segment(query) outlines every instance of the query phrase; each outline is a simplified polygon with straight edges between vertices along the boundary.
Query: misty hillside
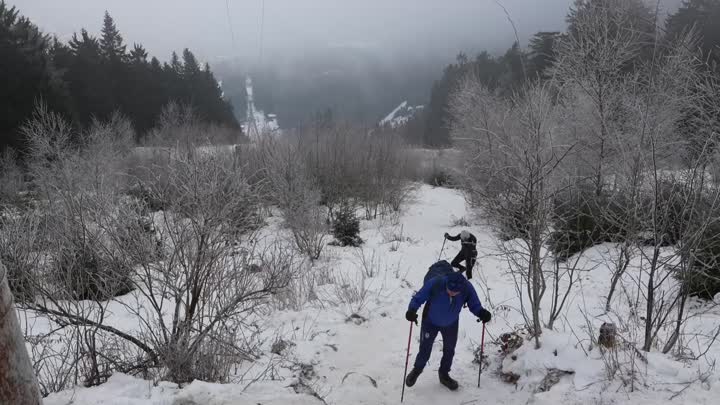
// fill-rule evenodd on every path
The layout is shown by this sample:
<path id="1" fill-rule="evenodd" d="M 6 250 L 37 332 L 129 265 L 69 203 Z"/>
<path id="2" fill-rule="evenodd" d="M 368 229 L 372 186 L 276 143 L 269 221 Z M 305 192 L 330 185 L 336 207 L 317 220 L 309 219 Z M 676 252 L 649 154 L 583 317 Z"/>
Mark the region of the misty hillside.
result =
<path id="1" fill-rule="evenodd" d="M 428 99 L 432 82 L 440 75 L 444 60 L 393 60 L 379 54 L 373 49 L 335 47 L 310 51 L 300 57 L 290 57 L 273 62 L 273 66 L 249 72 L 255 82 L 255 102 L 261 109 L 277 113 L 281 127 L 292 128 L 305 123 L 313 114 L 325 112 L 330 109 L 337 118 L 363 124 L 371 125 L 378 121 L 405 99 L 420 105 Z M 226 90 L 233 95 L 236 90 L 228 84 L 240 82 L 232 78 L 246 74 L 242 67 L 222 65 L 218 72 L 224 79 Z"/>

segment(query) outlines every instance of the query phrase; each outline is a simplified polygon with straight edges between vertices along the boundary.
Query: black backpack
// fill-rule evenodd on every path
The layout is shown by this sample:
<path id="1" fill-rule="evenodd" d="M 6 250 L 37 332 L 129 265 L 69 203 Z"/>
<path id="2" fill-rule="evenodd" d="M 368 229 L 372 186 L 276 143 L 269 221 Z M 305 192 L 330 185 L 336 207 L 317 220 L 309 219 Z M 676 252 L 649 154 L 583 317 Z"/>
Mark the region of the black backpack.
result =
<path id="1" fill-rule="evenodd" d="M 454 269 L 450 263 L 445 260 L 441 260 L 433 264 L 429 269 L 424 278 L 423 283 L 427 283 L 431 279 L 438 277 L 446 276 L 446 275 L 454 273 Z"/>
<path id="2" fill-rule="evenodd" d="M 441 260 L 433 264 L 429 269 L 424 278 L 423 282 L 426 283 L 430 280 L 438 277 L 442 277 L 455 272 L 455 271 L 451 264 L 445 260 Z M 432 295 L 436 294 L 444 290 L 444 285 L 435 285 L 432 291 Z M 422 317 L 423 321 L 426 318 L 429 310 L 429 302 L 423 307 Z"/>

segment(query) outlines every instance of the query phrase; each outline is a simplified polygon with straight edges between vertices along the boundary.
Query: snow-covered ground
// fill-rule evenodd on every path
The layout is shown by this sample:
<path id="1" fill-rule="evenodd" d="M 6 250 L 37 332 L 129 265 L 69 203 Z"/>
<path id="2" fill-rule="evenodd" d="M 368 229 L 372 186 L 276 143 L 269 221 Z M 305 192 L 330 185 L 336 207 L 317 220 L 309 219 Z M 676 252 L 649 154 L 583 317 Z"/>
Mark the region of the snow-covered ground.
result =
<path id="1" fill-rule="evenodd" d="M 414 106 L 410 106 L 407 101 L 404 101 L 390 113 L 386 117 L 380 121 L 379 126 L 389 126 L 392 128 L 397 128 L 402 126 L 406 124 L 414 115 L 423 110 L 424 106 L 422 105 Z"/>
<path id="2" fill-rule="evenodd" d="M 460 390 L 452 393 L 439 384 L 437 375 L 442 345 L 439 335 L 430 362 L 414 387 L 405 389 L 405 404 L 643 404 L 665 404 L 680 391 L 674 402 L 693 404 L 716 404 L 720 393 L 719 375 L 711 363 L 720 356 L 720 344 L 715 343 L 701 360 L 676 361 L 672 356 L 651 352 L 643 362 L 634 350 L 618 351 L 619 373 L 608 381 L 606 362 L 600 350 L 590 346 L 588 326 L 595 332 L 607 319 L 617 323 L 623 336 L 634 336 L 629 321 L 614 315 L 604 315 L 604 298 L 610 282 L 610 271 L 604 259 L 613 252 L 609 244 L 590 249 L 581 261 L 583 270 L 578 287 L 570 294 L 567 309 L 552 331 L 545 330 L 539 351 L 530 342 L 505 359 L 499 352 L 498 335 L 515 330 L 523 324 L 518 295 L 505 258 L 497 254 L 497 241 L 490 230 L 473 216 L 459 192 L 422 185 L 400 217 L 362 222 L 362 237 L 366 242 L 362 248 L 329 247 L 311 270 L 326 277 L 301 310 L 278 310 L 264 320 L 265 356 L 254 364 L 238 367 L 236 382 L 224 385 L 195 382 L 181 389 L 172 383 L 153 383 L 119 374 L 102 386 L 63 392 L 46 398 L 46 405 L 171 405 L 320 404 L 324 403 L 310 393 L 314 392 L 328 404 L 398 404 L 400 400 L 409 324 L 403 317 L 412 294 L 419 286 L 428 267 L 440 257 L 450 260 L 459 248 L 451 242 L 443 247 L 443 232 L 457 232 L 466 227 L 454 226 L 463 217 L 479 240 L 480 256 L 473 281 L 482 302 L 495 316 L 487 326 L 486 348 L 489 363 L 482 374 L 481 387 L 477 388 L 478 370 L 473 353 L 481 339 L 482 327 L 469 312 L 462 312 L 459 339 L 451 375 L 460 382 Z M 693 303 L 691 312 L 697 315 L 686 326 L 687 346 L 700 355 L 720 321 L 720 312 L 709 308 L 707 304 Z M 570 372 L 547 392 L 536 393 L 538 384 L 552 367 Z M 633 295 L 632 268 L 614 302 L 617 314 L 625 314 L 627 295 Z M 267 238 L 286 238 L 278 219 L 272 219 L 264 231 Z M 290 343 L 280 356 L 271 354 L 270 345 L 281 339 Z M 341 299 L 341 290 L 359 291 L 360 300 Z M 413 329 L 410 365 L 418 348 L 418 329 Z M 502 381 L 500 370 L 520 376 L 515 384 Z M 634 384 L 623 384 L 632 368 L 637 375 Z M 549 292 L 543 305 L 545 317 L 550 304 Z M 349 318 L 354 312 L 366 320 Z M 305 387 L 297 390 L 299 380 Z"/>
<path id="3" fill-rule="evenodd" d="M 247 134 L 252 137 L 255 136 L 264 136 L 270 134 L 278 134 L 280 130 L 277 120 L 277 116 L 274 114 L 267 114 L 261 110 L 256 108 L 254 101 L 254 90 L 252 80 L 249 76 L 246 80 L 247 108 L 246 121 L 242 125 L 243 129 L 243 133 Z"/>

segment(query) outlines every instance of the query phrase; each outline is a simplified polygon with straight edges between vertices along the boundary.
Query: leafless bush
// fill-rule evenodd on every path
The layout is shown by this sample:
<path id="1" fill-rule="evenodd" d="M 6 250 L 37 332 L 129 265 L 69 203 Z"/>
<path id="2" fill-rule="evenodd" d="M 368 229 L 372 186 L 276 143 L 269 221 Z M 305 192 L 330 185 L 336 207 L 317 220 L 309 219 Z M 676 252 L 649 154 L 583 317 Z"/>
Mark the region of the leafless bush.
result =
<path id="1" fill-rule="evenodd" d="M 300 196 L 293 205 L 295 210 L 287 213 L 286 223 L 292 232 L 295 243 L 298 249 L 307 255 L 312 260 L 318 260 L 325 247 L 328 236 L 328 227 L 326 221 L 327 217 L 323 209 L 319 205 L 319 195 L 308 190 Z"/>
<path id="2" fill-rule="evenodd" d="M 526 319 L 539 347 L 542 328 L 540 317 L 541 302 L 547 286 L 543 268 L 548 258 L 544 246 L 550 233 L 550 221 L 553 210 L 552 202 L 561 185 L 562 174 L 558 168 L 572 150 L 574 145 L 559 142 L 556 125 L 562 106 L 553 101 L 550 84 L 534 84 L 511 101 L 502 100 L 496 97 L 473 78 L 468 78 L 451 103 L 455 120 L 454 135 L 467 154 L 466 161 L 470 162 L 467 168 L 466 190 L 471 201 L 479 205 L 490 221 L 502 228 L 511 223 L 521 241 L 500 245 L 507 255 L 512 270 L 515 274 L 519 292 L 525 288 L 531 307 Z"/>
<path id="3" fill-rule="evenodd" d="M 270 140 L 262 146 L 259 152 L 264 165 L 264 174 L 274 197 L 274 200 L 283 211 L 286 225 L 291 231 L 297 248 L 313 260 L 318 259 L 325 246 L 328 233 L 328 218 L 321 205 L 321 195 L 308 171 L 298 146 L 294 140 Z"/>
<path id="4" fill-rule="evenodd" d="M 140 305 L 127 307 L 142 317 L 142 338 L 151 343 L 160 363 L 167 369 L 167 376 L 174 381 L 190 381 L 203 368 L 199 366 L 208 355 L 201 352 L 209 345 L 220 344 L 233 349 L 240 358 L 251 359 L 250 355 L 226 338 L 233 335 L 228 332 L 241 327 L 243 319 L 256 313 L 268 302 L 272 294 L 286 286 L 290 269 L 282 262 L 259 264 L 261 271 L 254 271 L 258 265 L 251 232 L 255 223 L 255 214 L 246 206 L 255 206 L 257 201 L 240 168 L 222 156 L 202 155 L 188 159 L 178 158 L 173 163 L 168 190 L 180 189 L 185 191 L 174 199 L 169 209 L 158 214 L 154 221 L 164 248 L 164 261 L 157 263 L 147 262 L 139 264 L 138 301 L 151 303 L 149 313 Z M 249 245 L 247 255 L 233 255 L 237 235 L 243 236 L 242 242 Z M 143 255 L 146 248 L 140 242 L 127 245 L 128 256 Z M 167 312 L 173 314 L 172 323 L 168 323 L 163 315 Z"/>
<path id="5" fill-rule="evenodd" d="M 359 314 L 365 309 L 369 299 L 371 282 L 369 282 L 364 272 L 360 271 L 353 272 L 350 275 L 340 271 L 335 271 L 331 277 L 330 290 L 324 292 L 320 298 L 336 307 L 342 308 L 345 315 Z"/>
<path id="6" fill-rule="evenodd" d="M 467 219 L 463 216 L 464 217 L 459 217 L 451 216 L 451 221 L 450 226 L 453 227 L 466 227 L 470 226 L 470 225 Z"/>
<path id="7" fill-rule="evenodd" d="M 41 263 L 42 255 L 41 249 L 42 243 L 40 216 L 37 212 L 27 211 L 4 216 L 0 218 L 0 257 L 7 270 L 8 284 L 15 297 L 16 301 L 21 302 L 34 299 L 36 292 L 35 290 L 37 271 Z"/>
<path id="8" fill-rule="evenodd" d="M 305 165 L 315 180 L 322 197 L 322 203 L 328 207 L 331 217 L 337 207 L 350 200 L 358 201 L 365 209 L 367 218 L 374 218 L 388 210 L 397 211 L 406 201 L 411 190 L 408 183 L 416 169 L 416 161 L 412 159 L 402 139 L 394 133 L 378 133 L 370 134 L 359 128 L 346 125 L 336 124 L 303 132 L 299 136 L 302 140 L 300 149 L 305 158 Z"/>
<path id="9" fill-rule="evenodd" d="M 248 182 L 244 166 L 230 153 L 209 153 L 171 148 L 165 156 L 142 170 L 147 195 L 166 204 L 161 211 L 150 214 L 142 202 L 121 194 L 130 183 L 126 167 L 129 148 L 125 147 L 132 134 L 120 119 L 104 124 L 98 123 L 80 137 L 80 147 L 71 144 L 72 130 L 58 117 L 42 109 L 25 129 L 33 144 L 31 169 L 42 198 L 48 237 L 42 250 L 51 258 L 40 266 L 37 284 L 38 299 L 23 306 L 45 316 L 62 330 L 73 331 L 70 338 L 78 349 L 68 354 L 72 362 L 83 362 L 84 385 L 101 383 L 113 370 L 135 374 L 159 369 L 163 374 L 154 376 L 180 382 L 201 378 L 226 381 L 229 364 L 252 359 L 252 354 L 235 339 L 248 318 L 258 315 L 269 302 L 273 293 L 285 287 L 290 269 L 281 263 L 264 263 L 256 255 L 253 230 L 257 228 L 259 199 Z M 140 324 L 128 330 L 109 325 L 107 309 L 110 303 L 123 306 Z M 133 292 L 115 301 L 105 300 L 120 292 L 110 284 L 128 285 Z M 247 254 L 237 255 L 237 244 L 246 247 Z M 92 294 L 77 294 L 80 289 L 90 286 Z M 88 301 L 79 301 L 75 298 L 92 298 Z M 133 353 L 131 357 L 116 354 Z"/>
<path id="10" fill-rule="evenodd" d="M 0 209 L 4 209 L 4 206 L 15 206 L 24 205 L 27 201 L 28 184 L 25 178 L 24 172 L 19 163 L 17 155 L 13 149 L 6 149 L 0 157 Z"/>
<path id="11" fill-rule="evenodd" d="M 116 259 L 118 251 L 109 245 L 107 230 L 102 227 L 107 218 L 117 214 L 117 208 L 120 202 L 119 193 L 125 184 L 124 160 L 129 153 L 134 134 L 128 121 L 115 114 L 108 123 L 95 122 L 85 133 L 73 134 L 69 126 L 59 117 L 40 106 L 32 119 L 23 129 L 30 143 L 30 171 L 41 202 L 45 243 L 40 245 L 50 257 L 49 266 L 43 277 L 42 287 L 47 293 L 59 298 L 90 299 L 106 299 L 131 290 L 131 267 Z M 73 143 L 77 138 L 79 145 Z"/>
<path id="12" fill-rule="evenodd" d="M 381 264 L 381 258 L 377 254 L 377 253 L 374 249 L 370 254 L 364 249 L 360 248 L 355 250 L 356 263 L 363 273 L 365 277 L 369 278 L 373 278 L 379 275 L 380 271 Z"/>
<path id="13" fill-rule="evenodd" d="M 277 309 L 299 311 L 305 308 L 307 303 L 318 299 L 316 288 L 321 282 L 322 274 L 306 260 L 298 260 L 294 255 L 294 249 L 281 243 L 274 243 L 272 247 L 266 250 L 259 256 L 261 262 L 272 267 L 286 267 L 288 279 L 285 287 L 279 290 L 273 294 L 273 300 Z"/>
<path id="14" fill-rule="evenodd" d="M 378 137 L 368 138 L 364 147 L 359 153 L 364 164 L 362 169 L 365 174 L 365 182 L 360 192 L 360 199 L 365 209 L 367 219 L 376 218 L 387 210 L 397 212 L 406 201 L 412 191 L 407 181 L 410 171 L 409 167 L 411 160 L 400 138 L 391 136 L 385 137 Z"/>

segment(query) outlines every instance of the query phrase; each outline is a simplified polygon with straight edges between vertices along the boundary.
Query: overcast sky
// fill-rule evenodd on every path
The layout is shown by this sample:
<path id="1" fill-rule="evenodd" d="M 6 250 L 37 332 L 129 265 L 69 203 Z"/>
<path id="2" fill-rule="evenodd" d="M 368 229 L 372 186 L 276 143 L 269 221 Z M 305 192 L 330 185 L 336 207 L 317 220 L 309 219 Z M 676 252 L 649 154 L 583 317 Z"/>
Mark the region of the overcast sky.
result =
<path id="1" fill-rule="evenodd" d="M 277 51 L 294 53 L 325 46 L 357 46 L 377 48 L 392 52 L 413 47 L 425 47 L 432 50 L 446 50 L 450 55 L 467 46 L 495 49 L 506 48 L 513 37 L 512 29 L 500 7 L 492 0 L 265 0 L 264 51 L 268 56 Z M 261 16 L 263 0 L 228 0 L 235 41 L 234 47 L 229 26 L 226 0 L 7 0 L 47 32 L 66 38 L 83 27 L 97 34 L 105 9 L 110 12 L 128 42 L 141 41 L 152 54 L 165 59 L 171 51 L 189 47 L 205 58 L 242 55 L 248 58 L 259 58 Z M 564 28 L 564 17 L 573 0 L 500 0 L 512 16 L 523 40 L 538 30 L 560 30 Z"/>

